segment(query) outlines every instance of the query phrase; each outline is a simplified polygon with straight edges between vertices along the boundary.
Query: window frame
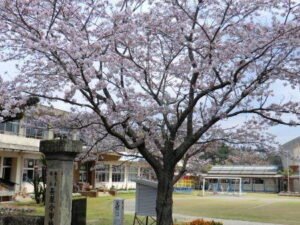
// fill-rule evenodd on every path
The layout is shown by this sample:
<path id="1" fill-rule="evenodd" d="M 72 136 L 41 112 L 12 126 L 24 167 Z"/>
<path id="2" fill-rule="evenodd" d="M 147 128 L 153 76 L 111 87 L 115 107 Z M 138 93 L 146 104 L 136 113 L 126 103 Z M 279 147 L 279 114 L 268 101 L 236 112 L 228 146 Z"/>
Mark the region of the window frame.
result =
<path id="1" fill-rule="evenodd" d="M 102 166 L 104 167 L 103 169 L 99 168 L 96 169 L 96 181 L 99 183 L 105 182 L 109 182 L 110 169 L 110 165 L 108 164 L 103 164 L 98 166 Z M 100 179 L 100 177 L 103 178 L 105 179 Z"/>
<path id="2" fill-rule="evenodd" d="M 24 125 L 25 137 L 30 138 L 41 139 L 45 139 L 48 137 L 49 133 L 49 129 L 47 124 L 42 122 L 43 121 L 35 121 L 34 119 L 30 118 L 26 118 L 24 121 Z"/>
<path id="3" fill-rule="evenodd" d="M 20 120 L 14 120 L 16 121 L 11 121 L 5 122 L 0 124 L 0 133 L 3 134 L 8 134 L 12 135 L 19 136 L 20 132 Z M 6 128 L 9 126 L 11 126 L 11 130 Z"/>
<path id="4" fill-rule="evenodd" d="M 112 168 L 112 182 L 115 183 L 120 183 L 125 181 L 125 169 L 124 165 L 113 165 Z"/>
<path id="5" fill-rule="evenodd" d="M 135 182 L 132 180 L 138 178 L 138 172 L 139 168 L 136 166 L 128 166 L 127 170 L 128 178 L 128 182 Z M 136 171 L 132 171 L 132 169 L 136 169 Z"/>
<path id="6" fill-rule="evenodd" d="M 35 171 L 37 168 L 39 176 L 43 175 L 42 174 L 42 162 L 41 164 L 40 159 L 32 158 L 24 158 L 23 163 L 22 178 L 22 182 L 29 182 L 29 183 L 33 181 L 35 175 Z M 26 164 L 26 161 L 31 161 L 33 162 L 32 166 L 29 166 L 29 163 Z M 32 174 L 32 178 L 27 178 L 29 177 L 28 174 L 29 170 Z M 25 178 L 26 176 L 26 180 Z"/>

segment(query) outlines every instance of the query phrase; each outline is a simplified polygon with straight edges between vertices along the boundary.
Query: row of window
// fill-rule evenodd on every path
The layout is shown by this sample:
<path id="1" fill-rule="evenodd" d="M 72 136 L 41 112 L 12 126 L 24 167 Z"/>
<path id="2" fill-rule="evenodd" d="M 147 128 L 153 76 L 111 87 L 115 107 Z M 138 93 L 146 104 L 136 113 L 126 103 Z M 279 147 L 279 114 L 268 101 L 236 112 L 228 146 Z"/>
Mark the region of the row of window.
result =
<path id="1" fill-rule="evenodd" d="M 29 138 L 44 139 L 48 137 L 48 125 L 40 121 L 36 121 L 30 118 L 26 118 L 24 122 L 24 136 Z M 0 133 L 4 133 L 18 136 L 19 134 L 20 136 L 20 121 L 12 121 L 10 122 L 0 123 Z M 70 134 L 68 129 L 59 129 L 58 131 L 54 131 L 54 138 L 57 137 L 66 137 Z"/>
<path id="2" fill-rule="evenodd" d="M 102 167 L 98 167 L 96 171 L 96 182 L 109 182 L 110 169 L 110 165 L 108 164 L 104 164 L 100 166 Z M 125 168 L 122 164 L 118 166 L 112 166 L 112 182 L 124 182 L 125 180 Z M 128 175 L 128 180 L 129 182 L 134 180 L 134 179 L 138 177 L 138 168 L 133 166 L 129 166 L 127 171 Z M 87 169 L 85 166 L 81 166 L 80 170 L 79 179 L 80 182 L 87 182 Z M 151 174 L 151 169 L 147 168 L 140 168 L 140 177 L 142 177 L 149 178 L 149 177 L 152 173 Z"/>
<path id="3" fill-rule="evenodd" d="M 23 134 L 27 137 L 32 138 L 42 139 L 47 137 L 48 135 L 48 128 L 46 124 L 41 122 L 35 122 L 31 119 L 26 119 L 24 122 L 24 130 L 25 134 Z M 20 133 L 20 121 L 12 121 L 10 122 L 0 123 L 0 133 L 5 133 L 13 135 L 19 135 Z"/>
<path id="4" fill-rule="evenodd" d="M 41 177 L 42 169 L 42 164 L 39 159 L 35 159 L 25 158 L 23 164 L 23 172 L 22 177 L 24 182 L 32 182 L 36 173 L 37 172 Z M 96 170 L 96 182 L 109 182 L 110 165 L 104 164 Z M 13 158 L 5 157 L 3 159 L 2 174 L 2 178 L 7 180 L 11 180 L 13 162 Z M 124 182 L 125 178 L 125 168 L 122 164 L 118 166 L 112 166 L 112 182 Z M 138 177 L 138 168 L 133 166 L 129 166 L 127 171 L 128 173 L 128 181 L 132 181 Z M 88 170 L 87 165 L 82 165 L 80 169 L 80 174 L 79 181 L 83 182 L 87 182 Z M 140 168 L 140 177 L 150 178 L 149 176 L 153 175 L 151 168 Z"/>
<path id="5" fill-rule="evenodd" d="M 41 168 L 42 168 L 40 160 L 36 159 L 24 159 L 23 170 L 23 181 L 27 182 L 31 182 L 33 180 L 35 172 L 34 171 L 36 168 L 40 176 L 41 174 Z M 4 157 L 3 159 L 2 174 L 2 178 L 6 180 L 11 181 L 12 174 L 13 158 L 8 157 Z M 0 159 L 1 161 L 1 156 Z"/>
<path id="6" fill-rule="evenodd" d="M 264 179 L 258 178 L 253 178 L 252 181 L 253 184 L 264 184 Z M 227 179 L 224 179 L 220 180 L 220 183 L 228 183 L 230 182 L 235 183 L 236 181 L 239 182 L 238 180 L 231 180 L 231 181 Z M 243 184 L 251 184 L 251 179 L 249 178 L 243 178 L 242 181 Z M 218 179 L 212 179 L 211 183 L 218 183 Z"/>

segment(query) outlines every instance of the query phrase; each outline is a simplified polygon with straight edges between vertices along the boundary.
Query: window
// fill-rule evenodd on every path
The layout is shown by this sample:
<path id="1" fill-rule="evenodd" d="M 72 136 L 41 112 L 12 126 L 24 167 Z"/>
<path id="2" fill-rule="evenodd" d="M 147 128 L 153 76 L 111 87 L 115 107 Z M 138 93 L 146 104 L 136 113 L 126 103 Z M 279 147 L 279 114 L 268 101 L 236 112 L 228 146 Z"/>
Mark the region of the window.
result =
<path id="1" fill-rule="evenodd" d="M 264 180 L 259 178 L 255 178 L 254 181 L 255 184 L 264 184 Z"/>
<path id="2" fill-rule="evenodd" d="M 79 174 L 79 182 L 83 182 L 86 183 L 87 181 L 87 177 L 88 173 L 87 175 L 88 168 L 86 164 L 82 164 L 80 167 Z"/>
<path id="3" fill-rule="evenodd" d="M 140 167 L 140 177 L 142 178 L 149 179 L 150 173 L 151 173 L 151 169 L 149 168 L 142 167 L 141 169 Z"/>
<path id="4" fill-rule="evenodd" d="M 124 166 L 120 166 L 122 165 L 118 166 L 113 166 L 112 169 L 112 182 L 124 182 Z"/>
<path id="5" fill-rule="evenodd" d="M 98 182 L 108 182 L 109 180 L 109 165 L 107 164 L 103 164 L 101 165 L 97 165 L 96 176 Z"/>
<path id="6" fill-rule="evenodd" d="M 58 138 L 63 139 L 71 138 L 70 130 L 66 128 L 59 128 L 61 129 L 54 130 L 54 138 Z"/>
<path id="7" fill-rule="evenodd" d="M 250 184 L 251 182 L 250 183 L 250 178 L 244 178 L 243 180 L 243 184 Z"/>
<path id="8" fill-rule="evenodd" d="M 212 179 L 211 178 L 210 183 L 215 183 L 213 184 L 218 183 L 218 179 Z"/>
<path id="9" fill-rule="evenodd" d="M 19 135 L 20 122 L 18 121 L 12 121 L 10 122 L 0 123 L 0 133 L 7 134 L 15 135 Z"/>
<path id="10" fill-rule="evenodd" d="M 133 166 L 129 166 L 128 169 L 128 181 L 133 181 L 133 179 L 136 179 L 138 175 L 138 168 Z"/>
<path id="11" fill-rule="evenodd" d="M 5 181 L 6 180 L 10 181 L 11 175 L 12 162 L 12 158 L 4 158 L 3 161 L 3 166 L 2 177 Z"/>
<path id="12" fill-rule="evenodd" d="M 48 129 L 47 124 L 44 123 L 40 121 L 34 121 L 33 119 L 29 118 L 28 117 L 25 121 L 25 123 L 26 137 L 33 138 L 42 139 L 47 138 L 48 134 Z"/>
<path id="13" fill-rule="evenodd" d="M 23 181 L 28 182 L 32 182 L 34 177 L 35 171 L 36 169 L 37 171 L 41 177 L 42 173 L 42 164 L 39 159 L 30 159 L 26 158 L 28 159 L 24 159 L 23 176 Z"/>

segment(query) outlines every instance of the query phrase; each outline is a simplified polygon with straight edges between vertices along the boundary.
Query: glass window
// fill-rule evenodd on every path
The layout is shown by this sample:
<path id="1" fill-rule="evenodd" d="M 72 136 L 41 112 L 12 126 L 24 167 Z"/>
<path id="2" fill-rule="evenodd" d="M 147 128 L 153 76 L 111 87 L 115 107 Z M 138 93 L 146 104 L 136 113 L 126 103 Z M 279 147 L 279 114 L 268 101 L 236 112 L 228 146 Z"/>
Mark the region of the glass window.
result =
<path id="1" fill-rule="evenodd" d="M 25 125 L 26 137 L 33 138 L 42 139 L 47 138 L 48 134 L 48 128 L 47 124 L 44 123 L 40 121 L 36 121 L 31 118 L 27 118 L 25 121 Z"/>
<path id="2" fill-rule="evenodd" d="M 80 165 L 79 176 L 79 182 L 83 182 L 86 183 L 87 181 L 88 172 L 88 168 L 86 164 L 82 164 Z"/>
<path id="3" fill-rule="evenodd" d="M 120 165 L 121 166 L 113 166 L 112 169 L 112 182 L 124 182 L 124 166 Z"/>
<path id="4" fill-rule="evenodd" d="M 108 182 L 109 180 L 109 165 L 107 164 L 103 164 L 101 165 L 97 165 L 96 176 L 98 182 Z"/>
<path id="5" fill-rule="evenodd" d="M 132 181 L 132 180 L 137 178 L 138 174 L 138 168 L 133 166 L 129 166 L 128 169 L 128 181 Z"/>
<path id="6" fill-rule="evenodd" d="M 15 135 L 19 135 L 19 131 L 20 125 L 19 121 L 12 121 L 10 122 L 0 123 L 0 133 Z"/>
<path id="7" fill-rule="evenodd" d="M 2 177 L 4 179 L 10 181 L 11 176 L 12 162 L 12 158 L 5 158 L 7 157 L 3 158 L 3 162 Z"/>
<path id="8" fill-rule="evenodd" d="M 80 171 L 79 178 L 79 182 L 81 182 L 86 183 L 87 181 L 87 172 L 85 171 Z"/>
<path id="9" fill-rule="evenodd" d="M 57 138 L 66 139 L 71 137 L 70 133 L 70 129 L 65 128 L 61 128 L 59 129 L 55 129 L 54 132 L 54 138 Z"/>
<path id="10" fill-rule="evenodd" d="M 250 178 L 244 178 L 243 180 L 243 184 L 250 184 L 251 183 Z"/>
<path id="11" fill-rule="evenodd" d="M 42 173 L 42 164 L 40 160 L 38 159 L 30 159 L 26 158 L 25 160 L 24 158 L 23 175 L 23 181 L 28 182 L 32 182 L 34 178 L 35 170 L 38 170 L 36 171 L 41 177 Z"/>
<path id="12" fill-rule="evenodd" d="M 4 158 L 3 161 L 4 159 L 3 165 L 6 166 L 11 166 L 12 164 L 12 158 Z"/>
<path id="13" fill-rule="evenodd" d="M 255 178 L 254 181 L 255 184 L 264 184 L 264 180 L 259 178 Z"/>

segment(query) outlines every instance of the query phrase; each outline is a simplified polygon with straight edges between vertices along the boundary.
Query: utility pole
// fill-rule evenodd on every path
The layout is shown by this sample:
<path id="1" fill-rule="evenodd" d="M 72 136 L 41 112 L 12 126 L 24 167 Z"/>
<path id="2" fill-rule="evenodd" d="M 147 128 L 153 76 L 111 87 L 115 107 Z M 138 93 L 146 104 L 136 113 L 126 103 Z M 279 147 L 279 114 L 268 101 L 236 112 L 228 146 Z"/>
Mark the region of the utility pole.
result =
<path id="1" fill-rule="evenodd" d="M 290 192 L 290 182 L 289 175 L 290 177 L 289 170 L 288 158 L 288 154 L 287 156 L 287 181 L 288 179 L 287 184 L 287 192 Z"/>
<path id="2" fill-rule="evenodd" d="M 298 151 L 298 157 L 297 157 L 299 165 L 298 166 L 298 180 L 299 178 L 298 183 L 298 192 L 300 192 L 300 148 Z"/>

